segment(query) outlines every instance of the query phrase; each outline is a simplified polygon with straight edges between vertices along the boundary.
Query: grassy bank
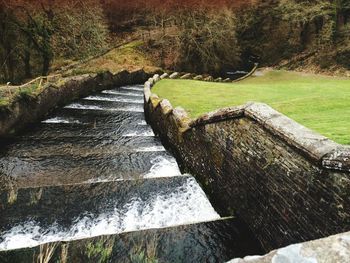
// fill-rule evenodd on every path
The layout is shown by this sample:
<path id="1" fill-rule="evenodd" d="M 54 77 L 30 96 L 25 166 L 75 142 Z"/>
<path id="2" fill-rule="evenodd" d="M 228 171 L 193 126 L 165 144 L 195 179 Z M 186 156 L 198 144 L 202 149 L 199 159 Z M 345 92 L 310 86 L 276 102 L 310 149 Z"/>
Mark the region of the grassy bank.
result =
<path id="1" fill-rule="evenodd" d="M 294 72 L 278 71 L 266 71 L 260 76 L 251 78 L 235 84 L 230 84 L 205 82 L 186 80 L 163 80 L 154 86 L 154 92 L 163 98 L 169 99 L 173 106 L 181 106 L 185 108 L 192 117 L 197 117 L 201 114 L 225 107 L 244 104 L 249 101 L 263 102 L 309 128 L 326 136 L 342 144 L 350 144 L 350 79 L 335 78 L 316 75 L 308 75 Z"/>
<path id="2" fill-rule="evenodd" d="M 141 41 L 134 41 L 115 49 L 113 49 L 104 55 L 79 64 L 66 71 L 58 72 L 61 74 L 57 75 L 57 72 L 53 72 L 49 80 L 50 83 L 58 85 L 60 81 L 60 76 L 65 77 L 85 74 L 90 73 L 99 73 L 105 71 L 109 71 L 113 73 L 116 73 L 123 70 L 134 71 L 139 69 L 143 69 L 146 71 L 155 71 L 157 68 L 153 66 L 152 62 L 147 55 L 142 52 L 140 48 L 144 43 Z M 43 89 L 43 85 L 40 84 L 40 79 L 31 84 L 24 87 L 0 85 L 0 110 L 9 106 L 12 102 L 12 101 L 21 96 L 27 96 L 36 97 Z"/>
<path id="3" fill-rule="evenodd" d="M 69 73 L 76 75 L 84 73 L 95 73 L 103 71 L 109 71 L 114 73 L 118 72 L 122 70 L 134 71 L 142 68 L 146 71 L 155 71 L 157 68 L 153 64 L 149 56 L 140 50 L 143 45 L 143 41 L 133 41 L 128 44 L 112 50 L 106 54 L 97 58 L 91 60 L 86 63 L 80 65 L 75 67 Z"/>

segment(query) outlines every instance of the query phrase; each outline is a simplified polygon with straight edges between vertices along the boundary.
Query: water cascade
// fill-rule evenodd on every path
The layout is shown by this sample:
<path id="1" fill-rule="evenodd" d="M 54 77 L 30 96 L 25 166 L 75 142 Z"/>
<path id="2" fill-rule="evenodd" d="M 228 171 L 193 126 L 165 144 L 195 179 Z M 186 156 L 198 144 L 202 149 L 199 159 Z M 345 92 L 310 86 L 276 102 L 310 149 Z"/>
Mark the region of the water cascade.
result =
<path id="1" fill-rule="evenodd" d="M 156 257 L 172 261 L 199 262 L 204 256 L 211 262 L 220 262 L 249 253 L 245 247 L 252 247 L 252 241 L 233 218 L 221 218 L 211 205 L 205 194 L 193 176 L 181 173 L 174 157 L 166 150 L 145 121 L 143 110 L 143 86 L 136 85 L 107 90 L 79 100 L 56 111 L 54 115 L 28 131 L 21 134 L 1 147 L 0 164 L 0 174 L 11 182 L 11 190 L 1 192 L 0 221 L 0 262 L 16 262 L 23 258 L 22 250 L 35 250 L 37 246 L 52 242 L 71 242 L 74 251 L 74 244 L 108 235 L 114 237 L 118 235 L 124 238 L 124 246 L 117 244 L 109 256 L 124 262 L 133 261 L 131 254 L 137 236 L 142 244 L 147 243 L 150 235 L 157 235 L 159 240 Z M 134 241 L 126 242 L 132 237 Z M 142 251 L 134 252 L 139 255 Z"/>

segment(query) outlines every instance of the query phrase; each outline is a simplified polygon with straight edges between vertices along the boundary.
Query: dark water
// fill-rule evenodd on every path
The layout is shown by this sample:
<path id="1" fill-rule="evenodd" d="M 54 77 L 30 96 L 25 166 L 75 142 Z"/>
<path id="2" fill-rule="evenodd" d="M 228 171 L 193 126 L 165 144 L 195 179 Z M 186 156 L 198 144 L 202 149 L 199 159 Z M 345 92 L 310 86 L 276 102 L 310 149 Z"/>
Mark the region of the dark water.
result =
<path id="1" fill-rule="evenodd" d="M 77 101 L 59 110 L 51 117 L 32 129 L 1 145 L 0 158 L 0 175 L 9 182 L 12 190 L 0 193 L 0 251 L 33 247 L 50 242 L 75 240 L 142 230 L 162 228 L 216 220 L 220 219 L 201 188 L 191 175 L 182 175 L 173 156 L 167 152 L 145 121 L 143 110 L 143 88 L 137 85 L 109 90 Z M 216 239 L 210 236 L 215 234 L 209 230 L 205 234 L 205 226 L 198 235 L 191 230 L 191 241 L 182 256 L 190 256 L 192 251 L 210 250 L 208 246 L 215 246 Z M 168 243 L 168 248 L 163 248 L 162 252 L 165 258 L 176 258 L 171 249 L 171 243 L 179 244 L 180 237 L 165 235 Z M 238 238 L 239 234 L 235 231 L 231 233 L 221 233 L 229 240 Z M 237 251 L 237 245 L 225 243 L 224 251 Z M 207 237 L 210 242 L 200 242 Z M 137 232 L 140 239 L 144 232 Z"/>
<path id="2" fill-rule="evenodd" d="M 197 262 L 224 262 L 236 257 L 242 257 L 246 255 L 260 252 L 255 249 L 255 244 L 249 236 L 245 234 L 247 230 L 242 228 L 241 224 L 236 219 L 225 219 L 221 220 L 161 229 L 153 229 L 121 234 L 117 236 L 105 236 L 76 241 L 60 243 L 54 251 L 51 262 L 60 262 L 64 253 L 67 262 L 81 263 L 110 262 L 160 262 L 184 262 L 188 263 Z M 0 253 L 0 261 L 5 263 L 30 262 L 38 256 L 39 252 L 39 248 L 30 248 L 19 251 L 11 251 Z"/>

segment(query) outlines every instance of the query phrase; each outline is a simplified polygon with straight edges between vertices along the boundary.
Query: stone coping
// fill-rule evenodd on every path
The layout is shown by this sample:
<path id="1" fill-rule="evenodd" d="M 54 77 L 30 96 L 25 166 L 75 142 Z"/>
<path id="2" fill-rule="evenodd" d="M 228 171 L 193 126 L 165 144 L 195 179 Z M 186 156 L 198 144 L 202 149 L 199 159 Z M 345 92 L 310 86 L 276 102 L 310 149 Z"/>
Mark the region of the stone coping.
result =
<path id="1" fill-rule="evenodd" d="M 313 263 L 322 262 L 327 263 L 344 262 L 350 262 L 350 252 L 349 248 L 350 244 L 350 232 L 340 234 L 320 239 L 299 244 L 296 244 L 275 250 L 264 256 L 248 256 L 242 259 L 237 258 L 226 263 L 293 263 L 291 262 L 300 263 Z"/>
<path id="2" fill-rule="evenodd" d="M 146 103 L 152 103 L 154 108 L 161 106 L 164 113 L 173 114 L 179 125 L 183 128 L 183 132 L 201 126 L 230 119 L 249 118 L 255 121 L 273 134 L 284 140 L 287 144 L 295 148 L 306 157 L 317 163 L 321 168 L 341 171 L 346 172 L 350 172 L 350 146 L 341 145 L 319 134 L 314 132 L 263 103 L 250 102 L 241 106 L 225 108 L 220 110 L 205 114 L 195 120 L 191 120 L 185 110 L 179 107 L 174 110 L 169 101 L 160 99 L 157 95 L 153 94 L 151 90 L 154 84 L 163 79 L 171 77 L 165 72 L 162 76 L 156 74 L 146 82 L 144 86 L 145 100 Z"/>
<path id="3" fill-rule="evenodd" d="M 7 109 L 0 109 L 0 138 L 10 137 L 21 130 L 32 124 L 34 124 L 43 119 L 53 110 L 58 107 L 65 105 L 77 99 L 105 89 L 117 86 L 136 84 L 142 83 L 156 72 L 149 73 L 141 69 L 130 72 L 125 70 L 124 70 L 114 74 L 108 71 L 103 72 L 96 74 L 87 74 L 62 78 L 56 83 L 48 83 L 44 85 L 42 91 L 34 97 L 20 97 L 15 99 Z"/>

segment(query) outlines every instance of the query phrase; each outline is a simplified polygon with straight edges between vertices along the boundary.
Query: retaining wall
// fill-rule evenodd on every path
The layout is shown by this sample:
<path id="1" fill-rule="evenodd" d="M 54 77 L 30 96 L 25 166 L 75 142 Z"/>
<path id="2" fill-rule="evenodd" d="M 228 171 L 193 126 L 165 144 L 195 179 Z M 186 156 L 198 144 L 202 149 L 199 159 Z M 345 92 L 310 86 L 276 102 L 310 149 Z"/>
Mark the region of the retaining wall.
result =
<path id="1" fill-rule="evenodd" d="M 195 120 L 191 120 L 183 109 L 179 108 L 174 109 L 166 99 L 162 100 L 150 90 L 154 83 L 165 77 L 157 75 L 145 83 L 145 111 L 147 119 L 155 131 L 175 154 L 185 170 L 195 175 L 204 187 L 214 206 L 223 215 L 236 214 L 246 222 L 267 251 L 295 243 L 320 238 L 350 230 L 350 148 L 336 143 L 302 126 L 266 105 L 259 103 L 249 103 L 243 106 L 223 109 L 203 116 Z"/>
<path id="2" fill-rule="evenodd" d="M 28 96 L 24 98 L 20 98 L 15 101 L 6 109 L 0 110 L 0 138 L 13 134 L 27 126 L 33 124 L 47 116 L 52 110 L 60 106 L 62 106 L 74 100 L 102 90 L 117 86 L 136 84 L 142 83 L 153 75 L 142 70 L 132 72 L 124 71 L 114 74 L 107 72 L 96 74 L 87 74 L 79 76 L 60 79 L 60 85 L 48 84 L 38 96 L 32 98 Z"/>

